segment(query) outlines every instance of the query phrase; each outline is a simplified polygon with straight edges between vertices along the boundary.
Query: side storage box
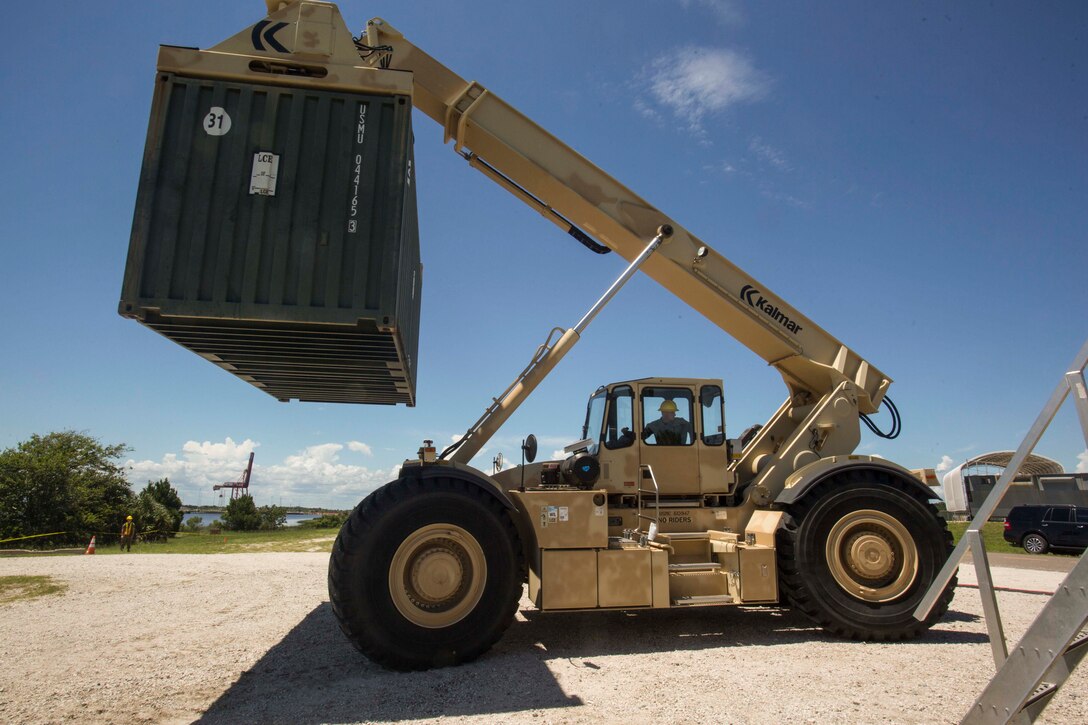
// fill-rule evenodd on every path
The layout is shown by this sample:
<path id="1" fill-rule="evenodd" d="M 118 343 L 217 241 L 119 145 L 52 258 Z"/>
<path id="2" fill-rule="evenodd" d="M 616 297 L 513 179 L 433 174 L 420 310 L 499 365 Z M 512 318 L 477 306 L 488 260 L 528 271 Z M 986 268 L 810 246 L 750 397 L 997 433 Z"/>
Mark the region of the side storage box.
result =
<path id="1" fill-rule="evenodd" d="M 419 331 L 421 275 L 409 97 L 398 95 L 363 95 L 330 90 L 197 78 L 158 72 L 119 310 L 280 400 L 414 405 Z"/>

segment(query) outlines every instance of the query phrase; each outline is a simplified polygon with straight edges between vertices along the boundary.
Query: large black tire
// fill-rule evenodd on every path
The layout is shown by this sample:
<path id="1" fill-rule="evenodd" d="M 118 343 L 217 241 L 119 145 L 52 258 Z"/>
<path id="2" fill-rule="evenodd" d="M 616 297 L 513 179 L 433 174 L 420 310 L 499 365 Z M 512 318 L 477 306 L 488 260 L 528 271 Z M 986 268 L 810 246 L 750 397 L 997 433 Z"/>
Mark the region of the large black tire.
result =
<path id="1" fill-rule="evenodd" d="M 418 670 L 457 664 L 474 659 L 491 647 L 501 636 L 514 617 L 522 591 L 522 558 L 516 530 L 504 506 L 484 490 L 463 481 L 444 478 L 425 480 L 401 478 L 382 487 L 360 502 L 337 536 L 329 566 L 328 581 L 331 604 L 342 630 L 357 649 L 379 664 L 395 670 Z"/>
<path id="2" fill-rule="evenodd" d="M 781 588 L 790 604 L 828 631 L 847 638 L 884 641 L 914 638 L 941 618 L 948 608 L 957 582 L 953 577 L 929 616 L 923 623 L 912 616 L 916 608 L 952 550 L 952 539 L 945 523 L 925 497 L 910 484 L 886 473 L 871 471 L 846 472 L 820 484 L 792 506 L 778 537 Z"/>

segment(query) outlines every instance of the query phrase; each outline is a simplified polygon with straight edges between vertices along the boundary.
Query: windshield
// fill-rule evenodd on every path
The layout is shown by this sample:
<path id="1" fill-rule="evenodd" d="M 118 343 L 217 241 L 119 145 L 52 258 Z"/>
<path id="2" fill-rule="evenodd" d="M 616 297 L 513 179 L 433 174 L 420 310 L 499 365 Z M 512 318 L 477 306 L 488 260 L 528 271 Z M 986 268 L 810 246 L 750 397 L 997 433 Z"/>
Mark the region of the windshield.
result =
<path id="1" fill-rule="evenodd" d="M 586 421 L 582 433 L 582 439 L 592 439 L 593 441 L 588 450 L 591 455 L 596 455 L 604 419 L 606 399 L 606 390 L 600 390 L 589 401 L 587 409 Z"/>

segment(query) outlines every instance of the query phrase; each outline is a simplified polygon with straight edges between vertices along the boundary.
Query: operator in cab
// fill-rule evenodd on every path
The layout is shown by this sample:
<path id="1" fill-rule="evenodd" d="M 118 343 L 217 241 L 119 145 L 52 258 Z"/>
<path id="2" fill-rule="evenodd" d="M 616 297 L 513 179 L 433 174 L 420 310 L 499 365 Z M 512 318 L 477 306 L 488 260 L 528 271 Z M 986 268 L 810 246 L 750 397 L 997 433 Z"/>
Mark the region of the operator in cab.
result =
<path id="1" fill-rule="evenodd" d="M 653 443 L 657 445 L 686 445 L 692 443 L 693 433 L 693 427 L 691 423 L 682 417 L 677 417 L 677 404 L 672 400 L 664 400 L 659 407 L 660 418 L 646 424 L 642 432 L 642 437 L 645 442 L 651 435 L 655 438 Z"/>

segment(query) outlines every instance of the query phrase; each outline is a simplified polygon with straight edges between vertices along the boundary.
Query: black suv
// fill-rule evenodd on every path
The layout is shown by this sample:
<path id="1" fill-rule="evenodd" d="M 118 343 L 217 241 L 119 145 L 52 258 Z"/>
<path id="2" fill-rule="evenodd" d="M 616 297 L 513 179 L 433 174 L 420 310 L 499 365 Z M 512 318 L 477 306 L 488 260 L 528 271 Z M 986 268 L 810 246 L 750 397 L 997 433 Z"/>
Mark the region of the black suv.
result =
<path id="1" fill-rule="evenodd" d="M 1033 554 L 1041 554 L 1051 549 L 1070 549 L 1082 551 L 1088 547 L 1088 508 L 1069 505 L 1018 505 L 1011 508 L 1004 522 L 1004 539 L 1016 546 L 1022 546 L 1026 552 Z"/>

